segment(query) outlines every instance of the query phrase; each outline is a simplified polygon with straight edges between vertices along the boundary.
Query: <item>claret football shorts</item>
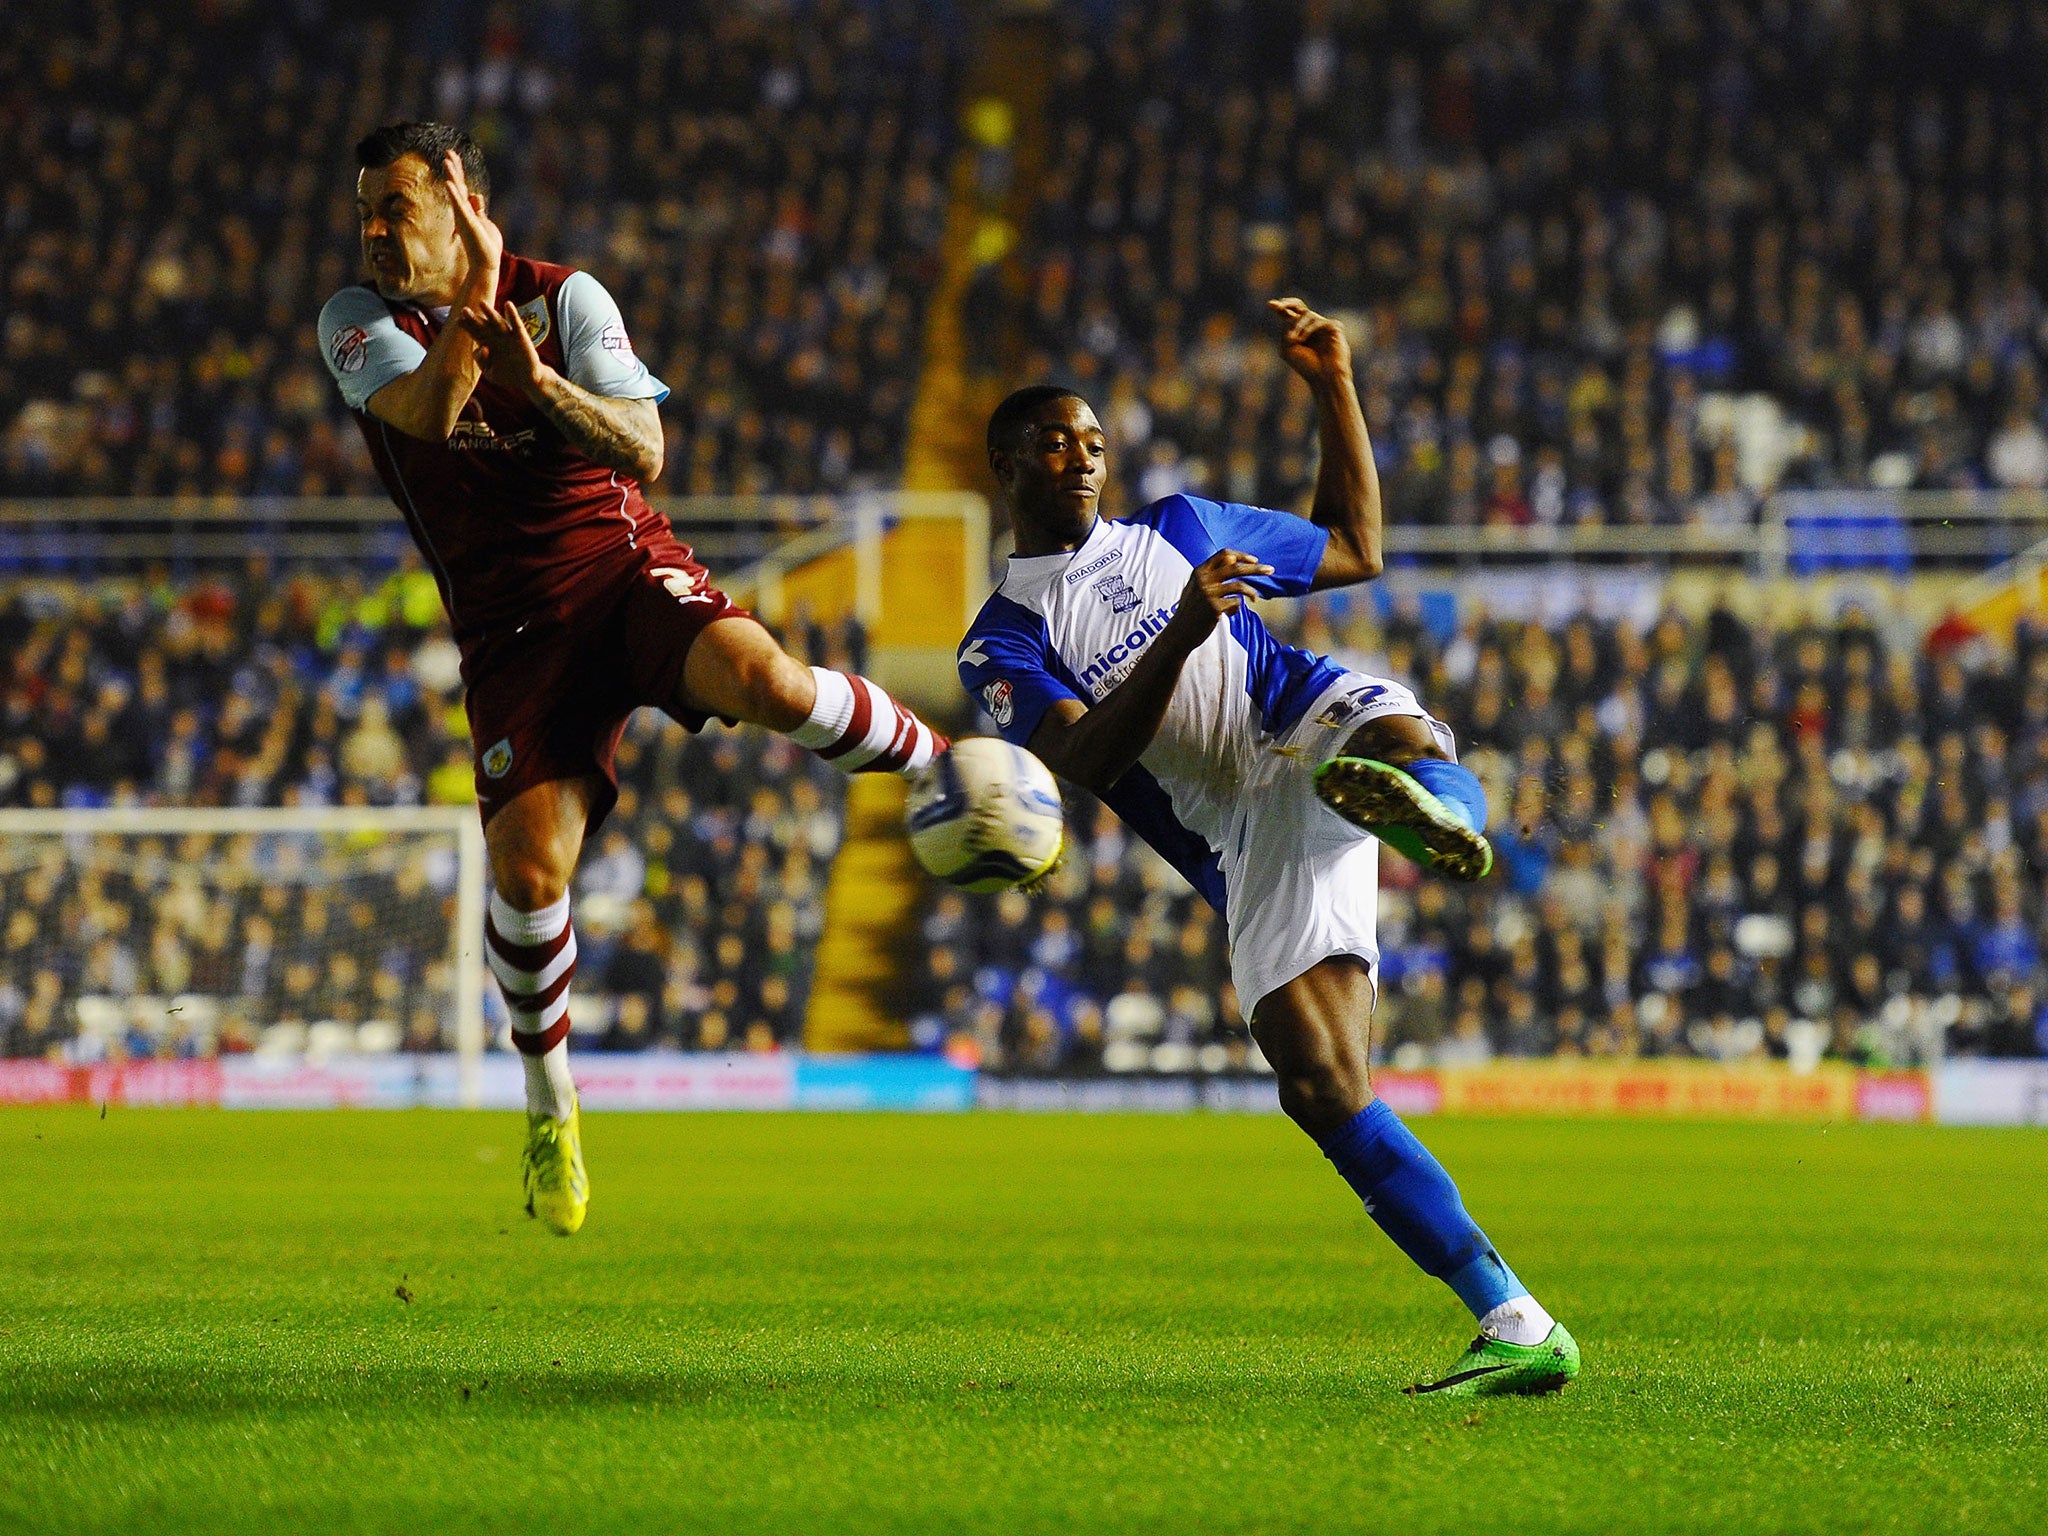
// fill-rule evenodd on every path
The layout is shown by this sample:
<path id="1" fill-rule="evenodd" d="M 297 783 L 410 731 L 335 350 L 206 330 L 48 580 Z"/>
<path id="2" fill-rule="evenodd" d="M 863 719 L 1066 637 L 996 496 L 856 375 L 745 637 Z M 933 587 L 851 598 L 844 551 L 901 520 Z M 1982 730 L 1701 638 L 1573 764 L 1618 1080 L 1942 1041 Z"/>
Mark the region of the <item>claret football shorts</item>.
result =
<path id="1" fill-rule="evenodd" d="M 692 644 L 712 622 L 745 613 L 710 582 L 709 574 L 681 544 L 650 549 L 626 581 L 473 646 L 464 663 L 479 810 L 486 826 L 497 811 L 534 784 L 594 774 L 602 781 L 588 826 L 594 832 L 617 800 L 616 750 L 631 712 L 642 705 L 662 708 L 691 730 L 700 730 L 710 717 L 680 708 L 684 664 Z"/>
<path id="2" fill-rule="evenodd" d="M 1428 715 L 1410 689 L 1392 681 L 1349 672 L 1320 695 L 1293 728 L 1266 747 L 1241 793 L 1221 858 L 1226 887 L 1231 971 L 1240 1004 L 1248 1020 L 1263 997 L 1333 955 L 1354 955 L 1368 963 L 1377 984 L 1378 947 L 1376 937 L 1378 841 L 1330 810 L 1314 793 L 1314 770 L 1341 752 L 1352 733 L 1369 721 L 1387 715 L 1417 716 L 1428 722 L 1447 754 L 1454 751 L 1451 732 Z"/>

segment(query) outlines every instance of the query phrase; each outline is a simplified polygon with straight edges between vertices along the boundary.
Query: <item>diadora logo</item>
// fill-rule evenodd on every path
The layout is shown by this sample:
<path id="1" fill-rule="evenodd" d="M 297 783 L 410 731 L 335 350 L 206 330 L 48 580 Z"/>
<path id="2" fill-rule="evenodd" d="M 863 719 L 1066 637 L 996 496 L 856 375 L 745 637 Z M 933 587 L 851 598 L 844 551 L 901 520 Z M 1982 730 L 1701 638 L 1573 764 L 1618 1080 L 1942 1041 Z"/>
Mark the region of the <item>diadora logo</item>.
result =
<path id="1" fill-rule="evenodd" d="M 1172 609 L 1162 606 L 1149 613 L 1126 635 L 1093 658 L 1080 674 L 1080 681 L 1084 687 L 1094 687 L 1098 682 L 1115 686 L 1127 664 L 1133 664 L 1150 640 L 1162 631 L 1174 613 Z"/>
<path id="2" fill-rule="evenodd" d="M 1082 566 L 1068 572 L 1063 579 L 1066 585 L 1070 587 L 1107 568 L 1123 558 L 1123 551 L 1119 548 L 1114 549 Z"/>
<path id="3" fill-rule="evenodd" d="M 1100 599 L 1111 604 L 1115 613 L 1122 614 L 1134 611 L 1141 603 L 1140 595 L 1131 588 L 1121 574 L 1113 573 L 1095 582 L 1093 590 Z"/>

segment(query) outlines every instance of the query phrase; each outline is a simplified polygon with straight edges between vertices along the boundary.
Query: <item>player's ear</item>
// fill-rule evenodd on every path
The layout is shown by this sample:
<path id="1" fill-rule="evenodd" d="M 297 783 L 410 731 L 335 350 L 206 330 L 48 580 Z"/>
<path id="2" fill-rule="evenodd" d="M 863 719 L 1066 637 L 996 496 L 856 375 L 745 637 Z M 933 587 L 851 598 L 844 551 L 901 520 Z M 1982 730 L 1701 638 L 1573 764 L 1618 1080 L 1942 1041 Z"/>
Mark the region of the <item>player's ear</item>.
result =
<path id="1" fill-rule="evenodd" d="M 987 452 L 990 469 L 999 486 L 1007 488 L 1014 474 L 1014 465 L 1010 454 L 1006 449 L 992 448 Z"/>

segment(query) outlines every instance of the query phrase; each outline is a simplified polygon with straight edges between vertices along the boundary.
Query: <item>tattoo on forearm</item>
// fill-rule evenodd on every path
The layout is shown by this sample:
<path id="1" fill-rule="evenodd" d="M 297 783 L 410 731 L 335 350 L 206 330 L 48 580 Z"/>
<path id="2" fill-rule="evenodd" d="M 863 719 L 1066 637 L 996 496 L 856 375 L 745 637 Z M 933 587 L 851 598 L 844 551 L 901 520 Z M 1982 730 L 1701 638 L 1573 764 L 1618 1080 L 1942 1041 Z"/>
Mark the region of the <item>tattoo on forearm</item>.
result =
<path id="1" fill-rule="evenodd" d="M 640 476 L 644 466 L 658 459 L 661 443 L 658 418 L 651 422 L 643 401 L 612 399 L 594 395 L 564 378 L 547 396 L 544 407 L 551 419 L 580 452 L 610 469 Z"/>

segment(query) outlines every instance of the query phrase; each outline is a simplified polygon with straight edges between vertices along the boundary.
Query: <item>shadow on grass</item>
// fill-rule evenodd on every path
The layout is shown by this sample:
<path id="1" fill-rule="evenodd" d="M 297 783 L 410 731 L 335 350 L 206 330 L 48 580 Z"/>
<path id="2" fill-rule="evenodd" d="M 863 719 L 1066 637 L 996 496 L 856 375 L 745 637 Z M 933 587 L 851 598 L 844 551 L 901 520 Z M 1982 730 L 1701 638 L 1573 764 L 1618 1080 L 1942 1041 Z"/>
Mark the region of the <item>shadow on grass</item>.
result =
<path id="1" fill-rule="evenodd" d="M 591 1409 L 643 1406 L 701 1407 L 721 1398 L 754 1402 L 777 1388 L 772 1384 L 688 1367 L 597 1370 L 582 1368 L 523 1367 L 463 1374 L 443 1369 L 355 1367 L 331 1371 L 112 1366 L 88 1372 L 68 1371 L 52 1375 L 20 1374 L 0 1389 L 0 1426 L 10 1420 L 58 1414 L 89 1418 L 159 1415 L 189 1417 L 215 1414 L 325 1412 L 344 1407 L 487 1408 L 544 1402 L 552 1408 Z"/>

